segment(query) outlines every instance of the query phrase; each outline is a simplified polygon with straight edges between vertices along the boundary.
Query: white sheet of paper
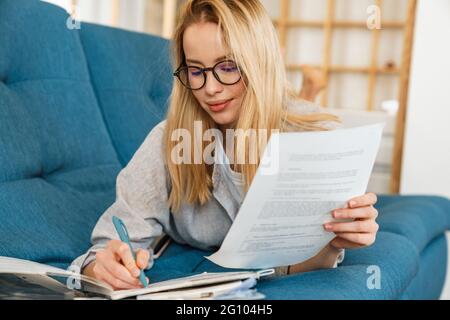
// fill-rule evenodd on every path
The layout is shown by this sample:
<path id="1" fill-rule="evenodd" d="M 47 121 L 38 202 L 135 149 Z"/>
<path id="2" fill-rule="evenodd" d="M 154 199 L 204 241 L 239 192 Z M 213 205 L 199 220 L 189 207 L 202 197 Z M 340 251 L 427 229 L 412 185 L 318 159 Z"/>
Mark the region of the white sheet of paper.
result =
<path id="1" fill-rule="evenodd" d="M 330 131 L 283 133 L 273 135 L 268 144 L 254 179 L 234 222 L 218 251 L 206 258 L 221 266 L 229 268 L 267 268 L 290 265 L 302 262 L 314 256 L 329 242 L 335 237 L 334 233 L 325 232 L 323 226 L 325 222 L 334 220 L 331 215 L 332 210 L 345 207 L 349 199 L 365 194 L 381 140 L 384 122 L 367 126 Z"/>

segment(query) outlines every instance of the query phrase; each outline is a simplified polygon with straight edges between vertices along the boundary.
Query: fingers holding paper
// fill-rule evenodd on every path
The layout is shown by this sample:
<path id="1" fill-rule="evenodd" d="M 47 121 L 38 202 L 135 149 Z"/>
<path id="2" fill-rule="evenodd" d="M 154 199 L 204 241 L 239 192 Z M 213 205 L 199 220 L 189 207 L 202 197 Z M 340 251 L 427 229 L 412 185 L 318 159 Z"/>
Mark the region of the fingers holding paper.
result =
<path id="1" fill-rule="evenodd" d="M 371 206 L 375 205 L 377 201 L 377 197 L 375 193 L 367 193 L 365 195 L 351 199 L 348 203 L 348 207 L 351 208 L 363 207 L 367 206 Z"/>
<path id="2" fill-rule="evenodd" d="M 378 214 L 377 209 L 373 206 L 377 201 L 377 196 L 373 193 L 368 193 L 362 196 L 354 198 L 349 201 L 346 208 L 334 210 L 332 213 L 333 218 L 338 219 L 351 219 L 351 221 L 343 222 L 331 222 L 324 224 L 324 229 L 328 232 L 332 232 L 336 234 L 336 238 L 331 241 L 331 245 L 337 248 L 342 249 L 360 248 L 372 245 L 375 241 L 379 226 L 376 221 Z"/>

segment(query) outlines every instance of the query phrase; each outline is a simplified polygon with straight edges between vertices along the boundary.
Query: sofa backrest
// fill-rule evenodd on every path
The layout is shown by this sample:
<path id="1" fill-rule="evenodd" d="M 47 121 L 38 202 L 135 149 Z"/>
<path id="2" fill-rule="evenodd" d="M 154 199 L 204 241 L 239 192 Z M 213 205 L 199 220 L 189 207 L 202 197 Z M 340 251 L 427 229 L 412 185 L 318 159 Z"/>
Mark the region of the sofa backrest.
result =
<path id="1" fill-rule="evenodd" d="M 17 257 L 60 266 L 66 266 L 89 247 L 90 234 L 98 218 L 112 203 L 115 197 L 115 180 L 119 171 L 129 160 L 153 126 L 163 118 L 172 83 L 168 41 L 141 34 L 83 23 L 80 30 L 67 28 L 68 15 L 62 8 L 36 0 L 0 0 L 0 255 Z"/>
<path id="2" fill-rule="evenodd" d="M 92 24 L 82 24 L 80 31 L 80 37 L 90 72 L 92 84 L 101 110 L 119 159 L 122 165 L 126 164 L 152 128 L 158 123 L 165 118 L 169 97 L 173 85 L 172 68 L 170 61 L 170 42 L 161 38 Z"/>

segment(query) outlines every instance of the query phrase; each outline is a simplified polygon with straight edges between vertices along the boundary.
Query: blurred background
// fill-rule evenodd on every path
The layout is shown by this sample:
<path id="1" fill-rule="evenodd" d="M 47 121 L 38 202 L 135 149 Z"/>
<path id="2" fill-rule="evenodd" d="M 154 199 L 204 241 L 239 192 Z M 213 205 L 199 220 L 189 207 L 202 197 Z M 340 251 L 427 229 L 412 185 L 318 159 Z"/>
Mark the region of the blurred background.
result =
<path id="1" fill-rule="evenodd" d="M 290 80 L 300 96 L 314 101 L 340 116 L 347 126 L 384 121 L 387 125 L 368 189 L 376 193 L 431 194 L 450 196 L 450 63 L 448 58 L 450 54 L 450 0 L 262 0 L 276 26 L 284 55 L 284 60 Z M 176 24 L 178 9 L 185 0 L 45 0 L 65 8 L 77 20 L 112 26 L 161 36 L 170 39 Z"/>

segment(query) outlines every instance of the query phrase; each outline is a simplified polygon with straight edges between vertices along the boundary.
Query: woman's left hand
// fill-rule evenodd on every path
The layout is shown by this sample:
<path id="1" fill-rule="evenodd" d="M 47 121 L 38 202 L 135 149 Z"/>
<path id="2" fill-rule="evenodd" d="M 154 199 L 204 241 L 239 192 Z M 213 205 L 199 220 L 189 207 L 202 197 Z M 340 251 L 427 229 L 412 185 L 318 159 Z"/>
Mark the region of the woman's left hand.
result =
<path id="1" fill-rule="evenodd" d="M 378 211 L 374 206 L 377 201 L 377 196 L 373 193 L 367 193 L 365 195 L 351 199 L 348 203 L 346 208 L 334 210 L 332 213 L 333 218 L 340 219 L 354 219 L 354 221 L 348 222 L 331 222 L 324 224 L 325 231 L 334 232 L 337 236 L 329 243 L 334 247 L 339 249 L 348 248 L 359 248 L 372 245 L 375 241 L 377 232 L 379 228 L 378 224 L 375 221 L 378 215 Z"/>

